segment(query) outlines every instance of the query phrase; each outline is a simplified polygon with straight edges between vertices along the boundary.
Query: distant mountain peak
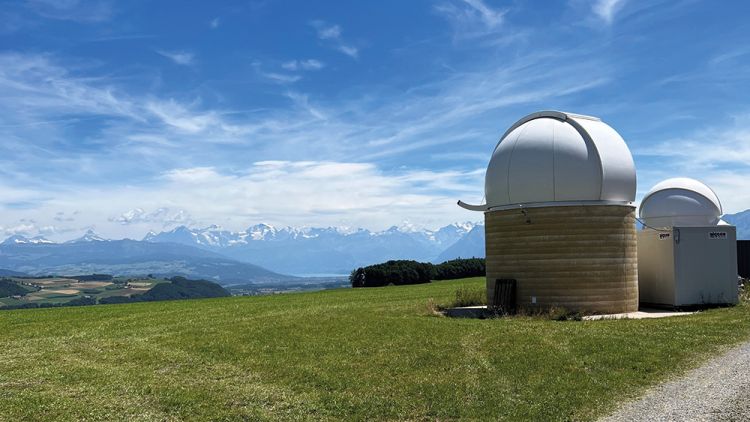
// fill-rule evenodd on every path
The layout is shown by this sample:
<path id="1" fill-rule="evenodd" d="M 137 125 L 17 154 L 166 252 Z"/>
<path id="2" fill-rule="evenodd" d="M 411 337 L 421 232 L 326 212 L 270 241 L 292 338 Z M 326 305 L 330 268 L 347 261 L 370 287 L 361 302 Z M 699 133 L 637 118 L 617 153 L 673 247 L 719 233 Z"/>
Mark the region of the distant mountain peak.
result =
<path id="1" fill-rule="evenodd" d="M 108 241 L 98 234 L 92 229 L 88 229 L 84 234 L 84 235 L 76 239 L 72 240 L 66 243 L 92 242 L 97 242 Z"/>
<path id="2" fill-rule="evenodd" d="M 457 222 L 432 230 L 418 227 L 406 221 L 398 225 L 379 231 L 343 226 L 314 227 L 306 226 L 296 226 L 278 227 L 265 223 L 253 225 L 242 231 L 231 231 L 216 225 L 200 228 L 181 226 L 168 231 L 147 235 L 144 240 L 154 243 L 172 243 L 194 246 L 247 262 L 251 262 L 281 273 L 312 274 L 345 274 L 357 266 L 371 264 L 391 259 L 413 259 L 425 261 L 435 259 L 444 251 L 474 231 L 472 236 L 480 237 L 469 246 L 483 245 L 481 223 Z M 481 253 L 481 248 L 473 248 L 478 250 L 453 250 L 461 256 Z"/>
<path id="3" fill-rule="evenodd" d="M 30 239 L 29 238 L 30 243 L 39 244 L 52 244 L 56 242 L 54 242 L 41 236 L 36 236 Z"/>
<path id="4" fill-rule="evenodd" d="M 264 223 L 260 223 L 250 227 L 246 231 L 247 235 L 253 240 L 269 240 L 270 238 L 274 238 L 278 231 L 275 227 Z"/>
<path id="5" fill-rule="evenodd" d="M 2 244 L 21 244 L 30 243 L 28 238 L 22 235 L 18 234 L 9 237 L 2 242 Z"/>
<path id="6" fill-rule="evenodd" d="M 398 226 L 397 230 L 403 233 L 413 233 L 421 231 L 424 231 L 419 228 L 407 220 L 405 220 Z"/>
<path id="7" fill-rule="evenodd" d="M 37 236 L 32 238 L 28 238 L 22 235 L 13 235 L 4 240 L 2 244 L 6 245 L 17 244 L 50 244 L 55 243 L 41 236 Z"/>
<path id="8" fill-rule="evenodd" d="M 741 239 L 745 240 L 750 239 L 750 209 L 732 214 L 724 214 L 721 219 L 732 225 L 736 226 L 737 239 Z"/>

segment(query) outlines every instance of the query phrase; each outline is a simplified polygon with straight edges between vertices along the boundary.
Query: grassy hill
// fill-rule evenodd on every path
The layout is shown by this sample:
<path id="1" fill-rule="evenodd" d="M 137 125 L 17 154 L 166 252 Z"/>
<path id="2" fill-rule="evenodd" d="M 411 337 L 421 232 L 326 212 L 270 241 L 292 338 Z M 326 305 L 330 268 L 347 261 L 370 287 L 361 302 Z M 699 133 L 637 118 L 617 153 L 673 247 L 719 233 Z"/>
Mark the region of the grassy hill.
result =
<path id="1" fill-rule="evenodd" d="M 683 370 L 750 334 L 750 306 L 711 310 L 693 316 L 656 320 L 562 322 L 526 317 L 485 320 L 451 319 L 430 314 L 427 304 L 430 297 L 443 304 L 450 301 L 459 287 L 480 288 L 482 278 L 410 286 L 332 290 L 312 293 L 50 309 L 6 311 L 0 314 L 0 420 L 39 419 L 161 420 L 182 419 L 210 420 L 233 419 L 329 419 L 448 420 L 462 418 L 493 420 L 589 420 L 668 375 Z"/>
<path id="2" fill-rule="evenodd" d="M 197 298 L 209 298 L 230 296 L 229 292 L 217 284 L 203 280 L 189 280 L 182 277 L 174 277 L 170 279 L 114 277 L 110 275 L 95 274 L 67 277 L 20 277 L 0 279 L 0 310 L 58 306 L 74 306 L 99 304 L 126 303 L 141 301 L 152 301 Z"/>

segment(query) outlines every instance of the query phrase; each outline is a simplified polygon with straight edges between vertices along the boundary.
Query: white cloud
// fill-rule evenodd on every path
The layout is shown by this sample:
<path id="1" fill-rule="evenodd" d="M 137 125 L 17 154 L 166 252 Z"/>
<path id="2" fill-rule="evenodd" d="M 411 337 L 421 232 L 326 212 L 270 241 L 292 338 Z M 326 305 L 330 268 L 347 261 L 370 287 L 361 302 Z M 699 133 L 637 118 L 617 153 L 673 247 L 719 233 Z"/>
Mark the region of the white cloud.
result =
<path id="1" fill-rule="evenodd" d="M 212 19 L 209 23 L 210 28 L 214 29 L 218 28 L 218 27 L 220 24 L 221 23 L 220 18 L 216 17 L 217 18 Z"/>
<path id="2" fill-rule="evenodd" d="M 702 169 L 730 166 L 738 166 L 750 168 L 750 124 L 746 123 L 750 117 L 750 113 L 735 116 L 731 125 L 722 128 L 710 127 L 685 136 L 678 137 L 648 146 L 635 149 L 635 153 L 639 155 L 667 158 L 687 168 Z"/>
<path id="3" fill-rule="evenodd" d="M 157 53 L 169 59 L 175 63 L 175 64 L 187 66 L 192 65 L 194 62 L 195 57 L 193 53 L 188 52 L 184 51 L 176 51 L 156 50 Z"/>
<path id="4" fill-rule="evenodd" d="M 182 131 L 189 133 L 197 133 L 205 130 L 210 127 L 220 124 L 219 120 L 215 113 L 210 112 L 206 113 L 194 113 L 182 105 L 172 100 L 167 101 L 150 101 L 145 104 L 145 109 L 168 125 Z"/>
<path id="5" fill-rule="evenodd" d="M 299 81 L 302 76 L 296 75 L 283 74 L 274 72 L 259 72 L 260 75 L 267 79 L 279 84 L 290 84 Z"/>
<path id="6" fill-rule="evenodd" d="M 311 24 L 316 30 L 319 39 L 333 43 L 335 49 L 346 55 L 356 59 L 359 54 L 359 49 L 343 40 L 341 27 L 338 25 L 332 25 L 320 20 L 311 21 Z"/>
<path id="7" fill-rule="evenodd" d="M 658 160 L 658 165 L 652 166 L 646 171 L 639 171 L 639 183 L 642 193 L 661 180 L 670 177 L 691 177 L 705 182 L 716 191 L 724 206 L 726 212 L 732 213 L 750 208 L 750 189 L 747 189 L 747 182 L 750 178 L 750 124 L 747 123 L 750 113 L 735 115 L 732 123 L 723 127 L 711 127 L 645 147 L 636 148 L 632 151 L 637 158 Z"/>
<path id="8" fill-rule="evenodd" d="M 335 103 L 317 101 L 303 92 L 282 92 L 298 107 L 270 111 L 233 118 L 232 112 L 207 108 L 197 99 L 190 102 L 148 96 L 132 97 L 109 85 L 107 78 L 80 78 L 43 56 L 0 55 L 0 87 L 5 95 L 0 100 L 0 111 L 4 112 L 3 123 L 21 127 L 47 121 L 55 128 L 54 120 L 67 119 L 71 111 L 85 117 L 100 116 L 120 118 L 102 129 L 115 165 L 125 153 L 162 160 L 167 166 L 178 145 L 182 153 L 203 157 L 206 143 L 244 143 L 258 154 L 268 145 L 276 156 L 295 158 L 301 155 L 343 159 L 358 157 L 383 157 L 447 143 L 464 142 L 467 122 L 480 119 L 483 114 L 520 104 L 550 101 L 604 84 L 608 81 L 609 64 L 591 58 L 561 53 L 540 53 L 504 61 L 502 68 L 490 63 L 487 68 L 469 72 L 454 72 L 449 78 L 413 88 L 403 94 L 375 103 L 368 96 Z M 276 83 L 289 84 L 299 80 L 301 76 L 261 71 L 260 64 L 254 64 L 259 75 Z M 75 157 L 49 157 L 59 165 L 70 164 L 78 172 L 86 167 Z M 19 138 L 17 149 L 32 147 Z M 104 162 L 100 156 L 91 159 L 91 166 Z M 9 148 L 14 138 L 6 136 L 4 146 Z M 38 142 L 51 136 L 35 134 Z M 29 156 L 39 156 L 40 151 L 29 151 Z M 585 75 L 589 76 L 584 80 L 573 76 Z M 113 149 L 119 142 L 123 149 Z"/>
<path id="9" fill-rule="evenodd" d="M 307 59 L 303 60 L 293 60 L 283 63 L 281 67 L 286 70 L 292 71 L 303 70 L 319 70 L 326 66 L 324 63 L 318 60 L 314 59 Z"/>
<path id="10" fill-rule="evenodd" d="M 359 54 L 359 52 L 358 48 L 351 46 L 342 44 L 337 46 L 337 49 L 341 52 L 353 58 L 357 58 Z"/>
<path id="11" fill-rule="evenodd" d="M 35 232 L 37 230 L 37 226 L 31 223 L 23 223 L 9 227 L 0 227 L 6 236 L 17 235 L 19 234 L 24 235 L 28 235 Z"/>
<path id="12" fill-rule="evenodd" d="M 252 63 L 252 65 L 258 75 L 267 80 L 276 84 L 285 85 L 294 83 L 302 79 L 301 75 L 264 71 L 262 64 L 258 61 Z M 289 70 L 295 70 L 299 68 L 299 63 L 295 62 L 288 62 L 281 65 L 283 69 L 285 65 L 289 67 L 295 66 L 295 69 L 286 69 Z"/>
<path id="13" fill-rule="evenodd" d="M 497 10 L 493 9 L 488 6 L 481 0 L 465 0 L 463 1 L 477 11 L 483 22 L 489 27 L 496 27 L 502 24 L 504 19 L 505 11 Z"/>
<path id="14" fill-rule="evenodd" d="M 608 24 L 612 24 L 616 14 L 623 8 L 627 0 L 596 0 L 592 6 L 592 10 L 595 14 L 595 15 Z"/>
<path id="15" fill-rule="evenodd" d="M 69 115 L 73 113 L 104 113 L 123 117 L 138 118 L 137 105 L 117 93 L 115 89 L 109 86 L 92 86 L 89 80 L 71 75 L 75 69 L 54 64 L 48 55 L 26 55 L 14 53 L 0 54 L 0 85 L 3 91 L 2 106 L 8 107 L 8 117 L 25 117 L 32 114 L 53 114 L 57 120 L 62 115 Z M 33 120 L 37 122 L 46 120 L 37 116 Z"/>
<path id="16" fill-rule="evenodd" d="M 30 9 L 41 16 L 49 19 L 66 20 L 87 23 L 97 23 L 110 20 L 114 14 L 114 8 L 111 1 L 101 0 L 90 0 L 86 1 L 78 0 L 27 0 L 25 4 Z"/>
<path id="17" fill-rule="evenodd" d="M 403 219 L 426 227 L 438 227 L 447 221 L 465 220 L 474 216 L 454 205 L 458 198 L 470 198 L 483 177 L 484 170 L 456 171 L 405 170 L 389 174 L 371 163 L 313 161 L 258 161 L 239 172 L 223 172 L 211 167 L 199 167 L 168 170 L 162 174 L 161 183 L 147 187 L 114 187 L 106 189 L 88 188 L 68 193 L 35 210 L 8 210 L 4 213 L 5 221 L 18 221 L 25 217 L 25 226 L 19 223 L 10 227 L 16 232 L 32 235 L 40 233 L 42 228 L 51 224 L 46 220 L 57 212 L 70 213 L 72 209 L 79 210 L 77 221 L 96 222 L 96 231 L 108 237 L 139 237 L 150 231 L 181 225 L 198 225 L 217 224 L 236 231 L 261 221 L 279 225 L 310 226 L 336 226 L 344 224 L 381 230 Z M 70 230 L 81 230 L 77 225 L 66 230 L 55 230 L 51 238 L 64 241 Z M 112 217 L 103 222 L 98 216 L 104 213 Z"/>
<path id="18" fill-rule="evenodd" d="M 174 211 L 168 208 L 159 208 L 151 212 L 147 212 L 140 208 L 136 208 L 127 211 L 116 217 L 112 217 L 108 221 L 117 223 L 124 225 L 146 224 L 153 226 L 151 223 L 155 223 L 155 225 L 165 229 L 181 225 L 190 225 L 195 222 L 187 211 L 180 209 Z"/>
<path id="19" fill-rule="evenodd" d="M 298 106 L 309 113 L 311 115 L 318 119 L 324 120 L 327 118 L 325 114 L 317 108 L 311 105 L 309 99 L 308 95 L 301 94 L 294 92 L 287 92 L 286 95 Z"/>
<path id="20" fill-rule="evenodd" d="M 434 7 L 436 11 L 449 21 L 454 28 L 454 34 L 457 39 L 476 38 L 474 37 L 486 36 L 498 33 L 504 23 L 507 10 L 495 9 L 489 6 L 481 0 L 452 0 L 445 2 L 439 3 Z"/>
<path id="21" fill-rule="evenodd" d="M 429 153 L 488 149 L 487 155 L 508 119 L 539 103 L 559 103 L 563 97 L 607 83 L 610 65 L 593 57 L 543 51 L 503 61 L 503 67 L 490 62 L 384 98 L 374 98 L 367 92 L 334 101 L 284 87 L 281 91 L 294 105 L 249 112 L 212 108 L 198 98 L 160 98 L 152 94 L 138 94 L 119 89 L 116 80 L 90 76 L 49 56 L 0 54 L 0 137 L 0 173 L 7 183 L 26 187 L 24 192 L 0 191 L 0 214 L 8 226 L 24 217 L 36 218 L 39 227 L 55 226 L 58 239 L 84 222 L 109 237 L 138 237 L 156 226 L 135 216 L 129 225 L 111 218 L 140 207 L 146 215 L 158 209 L 183 210 L 203 225 L 215 223 L 238 229 L 261 220 L 283 225 L 359 225 L 376 229 L 407 219 L 431 227 L 474 217 L 455 206 L 456 199 L 480 202 L 483 171 L 472 167 L 426 172 L 413 167 L 427 165 Z M 58 141 L 73 112 L 77 118 L 107 122 L 91 125 L 86 142 L 95 142 L 97 146 L 71 150 L 60 149 Z M 412 158 L 407 167 L 394 169 L 392 161 L 409 153 Z M 82 209 L 73 221 L 55 221 L 56 212 L 71 213 Z M 9 203 L 35 203 L 34 209 L 15 209 Z M 248 157 L 257 162 L 248 169 Z M 268 162 L 281 157 L 289 161 Z M 582 82 L 578 75 L 590 75 Z"/>
<path id="22" fill-rule="evenodd" d="M 164 175 L 165 178 L 172 182 L 179 183 L 185 183 L 194 184 L 210 182 L 215 182 L 220 180 L 220 176 L 212 167 L 194 167 L 196 168 L 176 169 L 167 171 Z"/>
<path id="23" fill-rule="evenodd" d="M 341 29 L 339 25 L 335 25 L 327 26 L 322 23 L 317 27 L 318 33 L 318 37 L 321 39 L 333 39 L 337 40 L 340 39 L 341 33 Z"/>

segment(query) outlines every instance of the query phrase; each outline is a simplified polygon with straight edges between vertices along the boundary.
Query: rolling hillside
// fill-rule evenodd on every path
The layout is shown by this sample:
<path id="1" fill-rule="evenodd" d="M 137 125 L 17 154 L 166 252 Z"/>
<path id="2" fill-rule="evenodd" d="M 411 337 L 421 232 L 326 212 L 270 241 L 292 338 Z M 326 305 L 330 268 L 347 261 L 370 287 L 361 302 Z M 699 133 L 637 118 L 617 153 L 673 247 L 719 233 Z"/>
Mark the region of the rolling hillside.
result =
<path id="1" fill-rule="evenodd" d="M 237 261 L 213 252 L 185 245 L 170 243 L 155 243 L 129 240 L 100 240 L 76 241 L 59 244 L 53 243 L 35 243 L 17 242 L 0 244 L 0 268 L 31 274 L 53 274 L 64 275 L 102 273 L 124 276 L 140 276 L 150 274 L 161 277 L 184 276 L 189 278 L 206 279 L 222 284 L 275 283 L 295 278 L 276 273 L 253 264 Z"/>

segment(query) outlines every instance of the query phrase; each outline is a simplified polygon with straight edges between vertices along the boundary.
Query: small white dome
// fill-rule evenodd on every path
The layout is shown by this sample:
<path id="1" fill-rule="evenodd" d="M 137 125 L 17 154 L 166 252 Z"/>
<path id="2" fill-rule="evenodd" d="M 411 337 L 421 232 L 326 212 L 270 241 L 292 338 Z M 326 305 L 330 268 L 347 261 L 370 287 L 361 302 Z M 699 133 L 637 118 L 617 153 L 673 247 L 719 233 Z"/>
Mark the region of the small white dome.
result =
<path id="1" fill-rule="evenodd" d="M 565 204 L 605 203 L 630 204 L 635 200 L 636 182 L 635 166 L 630 152 L 625 142 L 617 132 L 598 118 L 553 111 L 544 111 L 531 114 L 519 120 L 505 133 L 496 147 L 486 172 L 485 185 L 486 205 L 473 206 L 458 202 L 461 206 L 474 210 L 485 210 L 495 208 L 505 208 L 521 204 L 528 205 L 552 203 Z"/>
<path id="2" fill-rule="evenodd" d="M 670 178 L 655 185 L 644 197 L 640 204 L 639 215 L 642 221 L 648 226 L 658 228 L 680 226 L 711 226 L 721 224 L 720 216 L 723 212 L 720 200 L 713 190 L 702 182 L 688 178 Z"/>

